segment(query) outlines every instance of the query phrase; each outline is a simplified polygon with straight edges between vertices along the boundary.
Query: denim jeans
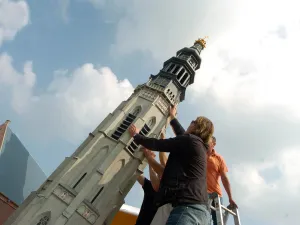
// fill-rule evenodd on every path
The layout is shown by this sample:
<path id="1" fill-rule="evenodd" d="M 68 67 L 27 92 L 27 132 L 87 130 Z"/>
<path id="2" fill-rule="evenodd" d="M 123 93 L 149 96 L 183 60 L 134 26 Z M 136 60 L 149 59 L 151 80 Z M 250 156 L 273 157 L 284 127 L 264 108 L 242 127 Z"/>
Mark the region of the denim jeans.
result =
<path id="1" fill-rule="evenodd" d="M 185 204 L 183 205 L 179 205 L 173 208 L 167 221 L 166 225 L 209 225 L 210 221 L 210 214 L 208 210 L 206 205 L 198 204 Z"/>
<path id="2" fill-rule="evenodd" d="M 217 220 L 216 211 L 211 209 L 211 218 L 212 216 L 213 225 L 217 225 Z M 223 200 L 221 196 L 220 198 L 221 204 L 223 204 Z M 212 205 L 214 207 L 215 207 L 215 203 L 213 200 Z"/>

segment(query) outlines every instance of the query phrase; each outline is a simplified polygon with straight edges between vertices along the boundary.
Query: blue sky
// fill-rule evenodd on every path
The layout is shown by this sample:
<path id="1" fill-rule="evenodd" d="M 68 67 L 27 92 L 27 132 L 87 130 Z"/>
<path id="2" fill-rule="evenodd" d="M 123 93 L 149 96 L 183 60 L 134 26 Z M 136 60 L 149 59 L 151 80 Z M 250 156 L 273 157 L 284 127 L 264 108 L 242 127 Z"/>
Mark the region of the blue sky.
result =
<path id="1" fill-rule="evenodd" d="M 224 156 L 229 168 L 229 174 L 235 199 L 240 207 L 243 224 L 274 225 L 288 224 L 300 219 L 296 209 L 300 207 L 299 183 L 300 168 L 297 160 L 300 156 L 300 142 L 298 136 L 300 129 L 300 108 L 298 103 L 299 89 L 299 70 L 298 63 L 300 48 L 298 41 L 300 37 L 300 17 L 297 10 L 299 3 L 293 0 L 283 1 L 245 1 L 230 0 L 225 3 L 214 0 L 191 0 L 184 3 L 178 0 L 154 1 L 116 0 L 111 1 L 99 0 L 56 0 L 24 1 L 0 0 L 0 121 L 11 120 L 11 127 L 43 169 L 48 176 L 65 157 L 70 155 L 85 138 L 101 121 L 109 113 L 123 100 L 129 96 L 135 86 L 146 81 L 150 74 L 156 74 L 164 62 L 181 48 L 192 45 L 194 40 L 200 37 L 209 36 L 207 47 L 202 55 L 202 66 L 196 74 L 195 83 L 188 89 L 185 101 L 179 106 L 179 118 L 185 126 L 194 118 L 201 114 L 212 119 L 216 127 L 217 151 Z M 134 193 L 142 190 L 136 184 L 126 199 L 127 204 L 139 207 L 142 195 L 137 200 Z"/>

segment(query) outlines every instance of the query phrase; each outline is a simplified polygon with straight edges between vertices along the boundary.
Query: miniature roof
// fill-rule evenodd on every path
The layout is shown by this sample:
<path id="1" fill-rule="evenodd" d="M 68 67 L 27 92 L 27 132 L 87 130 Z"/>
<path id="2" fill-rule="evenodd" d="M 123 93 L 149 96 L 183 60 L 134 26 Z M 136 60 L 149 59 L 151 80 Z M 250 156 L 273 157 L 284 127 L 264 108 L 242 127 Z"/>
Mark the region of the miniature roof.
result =
<path id="1" fill-rule="evenodd" d="M 6 120 L 6 122 L 1 125 L 0 126 L 0 151 L 1 151 L 5 136 L 8 125 L 11 121 L 10 120 Z"/>

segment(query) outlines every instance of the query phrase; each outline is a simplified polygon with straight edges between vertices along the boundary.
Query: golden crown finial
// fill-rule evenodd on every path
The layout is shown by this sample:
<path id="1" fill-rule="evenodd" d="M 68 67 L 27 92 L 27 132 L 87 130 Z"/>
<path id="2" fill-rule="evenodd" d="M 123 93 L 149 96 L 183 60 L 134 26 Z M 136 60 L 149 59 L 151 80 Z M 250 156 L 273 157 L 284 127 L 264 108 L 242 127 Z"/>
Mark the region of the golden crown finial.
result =
<path id="1" fill-rule="evenodd" d="M 206 47 L 206 40 L 204 39 L 208 39 L 208 36 L 206 36 L 202 39 L 200 39 L 196 40 L 194 44 L 198 43 L 199 44 L 204 48 Z"/>

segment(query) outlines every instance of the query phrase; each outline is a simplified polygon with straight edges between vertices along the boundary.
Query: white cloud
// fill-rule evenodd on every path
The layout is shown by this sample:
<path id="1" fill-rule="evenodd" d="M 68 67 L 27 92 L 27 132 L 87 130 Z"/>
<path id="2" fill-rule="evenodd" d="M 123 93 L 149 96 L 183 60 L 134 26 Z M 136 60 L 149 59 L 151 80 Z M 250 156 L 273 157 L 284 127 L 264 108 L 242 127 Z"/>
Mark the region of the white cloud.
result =
<path id="1" fill-rule="evenodd" d="M 295 23 L 291 22 L 283 28 L 279 24 L 273 28 L 267 26 L 265 31 L 261 31 L 259 36 L 252 35 L 253 31 L 246 31 L 240 30 L 224 35 L 217 40 L 203 52 L 203 66 L 196 75 L 196 81 L 192 88 L 197 94 L 205 94 L 209 89 L 224 107 L 233 108 L 232 106 L 237 103 L 246 106 L 246 110 L 253 109 L 251 110 L 266 108 L 272 106 L 277 106 L 284 107 L 299 118 L 300 109 L 299 105 L 295 104 L 300 93 L 300 91 L 297 84 L 300 80 L 299 76 L 294 75 L 299 73 L 300 69 L 297 64 L 297 59 L 300 55 L 300 46 L 297 41 L 300 37 L 300 23 Z M 284 29 L 286 37 L 284 38 L 274 31 L 280 30 Z"/>
<path id="2" fill-rule="evenodd" d="M 0 85 L 3 89 L 2 91 L 9 89 L 10 91 L 9 93 L 11 97 L 11 103 L 14 110 L 20 113 L 25 111 L 27 109 L 30 99 L 32 95 L 32 89 L 35 84 L 35 75 L 32 71 L 32 63 L 27 61 L 24 65 L 23 74 L 21 74 L 14 69 L 12 65 L 12 58 L 8 54 L 4 53 L 0 55 Z"/>
<path id="3" fill-rule="evenodd" d="M 205 1 L 192 0 L 187 3 L 178 0 L 156 1 L 145 2 L 141 1 L 127 0 L 123 6 L 125 10 L 125 16 L 119 22 L 116 37 L 116 42 L 114 48 L 119 54 L 126 54 L 137 50 L 148 51 L 152 53 L 154 58 L 161 60 L 165 60 L 172 55 L 180 48 L 191 45 L 193 40 L 201 36 L 208 35 L 213 36 L 225 32 L 236 24 L 235 18 L 236 12 L 231 9 L 237 5 L 239 5 L 239 1 L 234 0 L 224 2 L 203 0 Z"/>
<path id="4" fill-rule="evenodd" d="M 249 215 L 253 215 L 253 217 L 258 217 L 271 224 L 287 224 L 292 221 L 296 221 L 300 218 L 296 211 L 300 206 L 300 201 L 299 190 L 300 186 L 299 179 L 294 179 L 300 175 L 300 169 L 298 165 L 298 161 L 300 154 L 299 149 L 287 149 L 287 150 L 278 155 L 272 162 L 240 164 L 233 170 L 232 179 L 235 183 L 236 197 L 238 197 L 242 206 L 241 210 Z M 265 170 L 275 168 L 277 165 L 280 169 L 280 176 L 272 182 L 268 182 L 259 174 Z"/>
<path id="5" fill-rule="evenodd" d="M 28 62 L 25 64 L 23 73 L 19 73 L 13 68 L 11 57 L 6 54 L 2 54 L 0 58 L 0 87 L 6 87 L 6 91 L 9 91 L 12 107 L 23 119 L 24 127 L 30 127 L 32 136 L 37 135 L 42 139 L 46 139 L 61 138 L 69 141 L 75 143 L 83 137 L 86 133 L 95 128 L 95 124 L 99 124 L 104 117 L 116 108 L 121 101 L 127 99 L 134 89 L 127 79 L 119 81 L 110 69 L 106 67 L 98 68 L 91 64 L 85 64 L 71 72 L 65 70 L 55 71 L 53 79 L 46 91 L 39 94 L 34 94 L 35 82 L 35 75 L 32 71 L 32 63 Z M 45 135 L 39 135 L 42 129 Z"/>
<path id="6" fill-rule="evenodd" d="M 299 208 L 299 183 L 296 178 L 299 174 L 299 164 L 293 160 L 299 158 L 300 142 L 297 137 L 300 120 L 300 106 L 297 102 L 300 95 L 299 82 L 300 69 L 297 61 L 300 55 L 300 17 L 298 11 L 300 7 L 300 2 L 295 0 L 237 1 L 233 0 L 224 2 L 217 1 L 195 0 L 184 2 L 177 0 L 144 2 L 132 0 L 128 0 L 122 6 L 125 11 L 124 16 L 119 22 L 115 42 L 113 49 L 120 56 L 129 54 L 135 51 L 142 51 L 149 52 L 156 60 L 165 61 L 183 47 L 192 45 L 192 41 L 199 37 L 210 36 L 207 46 L 202 55 L 202 65 L 196 76 L 195 83 L 188 89 L 187 100 L 194 108 L 200 104 L 199 111 L 214 119 L 216 126 L 218 142 L 218 148 L 232 167 L 231 172 L 233 186 L 243 215 L 251 215 L 255 220 L 269 222 L 273 224 L 288 224 L 300 220 L 299 214 L 295 210 Z M 280 176 L 270 183 L 262 173 L 268 170 L 275 170 L 271 173 Z"/>
<path id="7" fill-rule="evenodd" d="M 26 2 L 22 0 L 18 1 L 4 0 L 0 0 L 0 48 L 4 40 L 13 40 L 16 34 L 29 23 L 29 8 Z"/>
<path id="8" fill-rule="evenodd" d="M 300 53 L 300 46 L 298 42 L 300 35 L 300 17 L 296 9 L 300 7 L 300 2 L 293 0 L 285 1 L 279 0 L 273 1 L 269 0 L 263 1 L 237 1 L 233 0 L 224 2 L 201 0 L 203 1 L 192 0 L 187 3 L 178 0 L 161 2 L 157 1 L 146 2 L 127 0 L 123 6 L 125 11 L 124 16 L 119 22 L 116 37 L 116 42 L 112 49 L 121 55 L 137 51 L 150 51 L 153 57 L 163 61 L 175 54 L 176 50 L 191 45 L 193 40 L 200 36 L 210 35 L 207 48 L 203 53 L 203 61 L 201 70 L 196 74 L 196 81 L 193 87 L 197 94 L 205 93 L 209 87 L 213 90 L 218 100 L 227 107 L 231 107 L 232 101 L 246 102 L 250 105 L 260 108 L 269 105 L 277 105 L 288 108 L 297 115 L 300 115 L 300 107 L 294 104 L 296 100 L 300 90 L 297 86 L 300 77 L 293 75 L 300 71 L 297 65 L 297 59 Z"/>

